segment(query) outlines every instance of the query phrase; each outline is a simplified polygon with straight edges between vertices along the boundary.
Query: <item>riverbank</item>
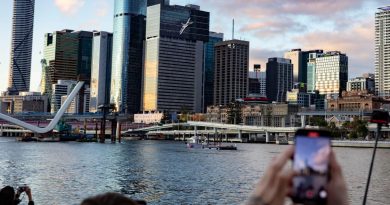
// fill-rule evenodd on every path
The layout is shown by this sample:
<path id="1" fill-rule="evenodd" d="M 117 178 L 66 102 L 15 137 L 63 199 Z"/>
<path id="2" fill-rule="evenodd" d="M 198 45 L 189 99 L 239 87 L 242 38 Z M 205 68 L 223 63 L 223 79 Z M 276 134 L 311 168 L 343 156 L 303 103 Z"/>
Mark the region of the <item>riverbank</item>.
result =
<path id="1" fill-rule="evenodd" d="M 375 141 L 368 141 L 346 140 L 332 140 L 332 147 L 363 148 L 373 148 L 375 143 Z M 244 140 L 236 138 L 225 138 L 221 140 L 216 141 L 218 142 L 233 143 L 237 143 L 258 144 L 272 144 L 283 145 L 294 144 L 294 141 L 288 141 L 284 140 L 278 141 L 272 141 L 268 143 L 262 142 L 248 142 Z M 378 141 L 378 148 L 386 149 L 390 149 L 390 141 Z M 142 140 L 167 140 L 167 139 L 145 139 L 140 137 L 123 137 L 122 139 L 133 141 Z M 183 138 L 175 138 L 173 141 L 179 141 L 183 141 Z M 210 142 L 214 142 L 214 140 L 210 138 Z M 172 139 L 168 139 L 169 142 L 173 140 Z M 16 141 L 19 138 L 15 137 Z M 4 136 L 0 136 L 1 137 L 6 137 Z M 92 142 L 96 142 L 94 141 L 89 141 Z"/>
<path id="2" fill-rule="evenodd" d="M 360 148 L 373 148 L 375 144 L 375 141 L 351 140 L 332 140 L 332 146 L 335 147 L 341 147 Z M 232 138 L 225 138 L 220 142 L 240 143 L 255 143 L 253 142 L 248 142 L 241 139 L 236 138 L 230 139 Z M 265 144 L 272 144 L 283 145 L 294 144 L 294 141 L 278 140 L 276 141 L 272 141 Z M 390 149 L 390 141 L 378 141 L 378 148 L 389 149 Z M 173 140 L 178 141 L 183 141 L 183 138 L 176 138 Z M 210 138 L 210 142 L 214 142 L 214 139 Z M 218 142 L 220 141 L 219 139 Z"/>

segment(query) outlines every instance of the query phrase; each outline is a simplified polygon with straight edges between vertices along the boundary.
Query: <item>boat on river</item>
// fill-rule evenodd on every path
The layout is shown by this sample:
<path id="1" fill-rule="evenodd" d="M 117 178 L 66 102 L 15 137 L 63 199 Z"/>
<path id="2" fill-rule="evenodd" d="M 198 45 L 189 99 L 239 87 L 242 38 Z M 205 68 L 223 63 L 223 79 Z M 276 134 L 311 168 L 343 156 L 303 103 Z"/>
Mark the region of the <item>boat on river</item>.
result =
<path id="1" fill-rule="evenodd" d="M 237 150 L 237 146 L 235 144 L 233 145 L 223 145 L 217 146 L 217 150 Z"/>
<path id="2" fill-rule="evenodd" d="M 37 137 L 37 141 L 40 142 L 60 142 L 60 137 L 58 136 L 54 136 L 53 134 L 53 136 Z"/>
<path id="3" fill-rule="evenodd" d="M 187 143 L 187 148 L 204 149 L 209 148 L 207 149 L 225 150 L 237 150 L 237 148 L 236 144 L 229 145 L 223 144 L 221 143 L 223 142 L 215 142 L 212 144 L 209 143 L 209 140 L 205 139 L 202 140 L 201 138 L 197 136 L 193 136 L 193 137 L 187 139 L 186 145 Z"/>
<path id="4" fill-rule="evenodd" d="M 187 148 L 196 148 L 194 149 L 206 148 L 208 147 L 208 143 L 206 141 L 202 141 L 198 136 L 194 136 L 192 137 L 187 139 L 186 144 L 187 144 Z"/>

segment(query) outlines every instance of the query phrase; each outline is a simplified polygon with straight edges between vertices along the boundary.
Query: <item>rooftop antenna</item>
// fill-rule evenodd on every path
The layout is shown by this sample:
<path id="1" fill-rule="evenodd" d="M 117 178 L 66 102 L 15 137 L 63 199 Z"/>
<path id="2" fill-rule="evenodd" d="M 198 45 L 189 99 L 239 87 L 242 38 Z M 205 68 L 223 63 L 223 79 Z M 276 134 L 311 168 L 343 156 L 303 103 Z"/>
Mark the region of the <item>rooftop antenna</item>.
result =
<path id="1" fill-rule="evenodd" d="M 234 18 L 233 17 L 232 24 L 232 40 L 234 40 L 234 34 L 235 30 L 234 26 L 235 26 Z"/>

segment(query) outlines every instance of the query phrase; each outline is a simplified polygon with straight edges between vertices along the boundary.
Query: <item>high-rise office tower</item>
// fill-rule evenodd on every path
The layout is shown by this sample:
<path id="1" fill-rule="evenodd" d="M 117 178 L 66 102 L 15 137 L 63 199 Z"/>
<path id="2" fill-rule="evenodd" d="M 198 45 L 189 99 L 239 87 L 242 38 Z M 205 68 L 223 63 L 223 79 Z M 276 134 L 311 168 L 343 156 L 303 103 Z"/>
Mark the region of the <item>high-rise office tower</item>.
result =
<path id="1" fill-rule="evenodd" d="M 321 54 L 325 51 L 318 49 L 314 50 L 302 51 L 301 55 L 302 57 L 302 65 L 299 72 L 299 77 L 298 82 L 300 83 L 304 83 L 306 84 L 308 80 L 308 64 L 310 56 L 310 54 Z"/>
<path id="2" fill-rule="evenodd" d="M 390 22 L 390 6 L 379 8 L 379 10 L 375 16 L 375 86 L 376 92 L 379 96 L 386 97 L 390 97 L 390 48 L 389 50 L 390 44 L 390 28 L 389 30 Z"/>
<path id="3" fill-rule="evenodd" d="M 308 52 L 307 69 L 307 75 L 306 73 L 307 81 L 307 92 L 311 93 L 315 93 L 316 87 L 315 88 L 316 82 L 316 57 L 322 55 L 323 51 L 321 50 L 314 50 L 313 52 L 309 53 Z M 306 55 L 305 52 L 304 55 Z"/>
<path id="4" fill-rule="evenodd" d="M 77 80 L 86 82 L 85 83 L 85 85 L 89 85 L 91 80 L 92 55 L 93 32 L 85 31 L 77 31 L 73 33 L 77 33 L 79 41 L 78 48 L 78 53 L 77 74 Z"/>
<path id="5" fill-rule="evenodd" d="M 145 66 L 143 78 L 143 111 L 159 111 L 176 112 L 185 109 L 192 112 L 202 112 L 202 85 L 203 81 L 202 76 L 204 56 L 204 43 L 209 40 L 209 12 L 201 11 L 199 6 L 193 5 L 182 6 L 176 5 L 168 5 L 156 4 L 147 8 L 146 43 L 145 62 Z"/>
<path id="6" fill-rule="evenodd" d="M 152 6 L 157 4 L 168 5 L 170 4 L 170 0 L 147 0 L 147 6 Z"/>
<path id="7" fill-rule="evenodd" d="M 214 48 L 215 44 L 219 42 L 223 41 L 223 33 L 210 32 L 209 41 L 205 44 L 204 49 L 204 56 L 205 60 L 204 65 L 204 102 L 203 111 L 205 111 L 207 107 L 208 106 L 213 105 L 214 87 L 214 73 L 215 65 Z"/>
<path id="8" fill-rule="evenodd" d="M 300 82 L 302 79 L 299 79 L 300 76 L 299 75 L 303 73 L 302 68 L 304 63 L 302 57 L 302 50 L 300 49 L 291 49 L 293 50 L 289 51 L 284 54 L 284 58 L 292 60 L 291 61 L 292 66 L 293 64 L 293 82 Z M 302 76 L 300 77 L 302 78 Z"/>
<path id="9" fill-rule="evenodd" d="M 111 33 L 105 32 L 94 32 L 93 43 L 92 65 L 91 78 L 90 103 L 89 112 L 97 112 L 100 105 L 107 105 L 109 102 L 110 93 L 111 77 L 112 55 L 112 42 L 113 34 Z"/>
<path id="10" fill-rule="evenodd" d="M 286 102 L 286 98 L 287 92 L 293 88 L 293 66 L 290 59 L 280 58 L 269 58 L 266 67 L 266 77 L 267 81 L 266 82 L 267 86 L 266 90 L 267 94 L 267 98 L 273 101 L 280 102 Z"/>
<path id="11" fill-rule="evenodd" d="M 35 0 L 14 0 L 13 10 L 12 27 L 11 54 L 10 64 L 9 71 L 8 90 L 10 94 L 16 94 L 22 91 L 29 91 L 30 83 L 32 48 L 33 32 L 34 12 Z"/>
<path id="12" fill-rule="evenodd" d="M 259 64 L 255 64 L 254 67 L 254 71 L 250 71 L 249 73 L 248 80 L 248 90 L 249 95 L 252 95 L 264 97 L 266 96 L 266 72 L 262 71 L 261 70 L 261 65 Z"/>
<path id="13" fill-rule="evenodd" d="M 249 61 L 249 41 L 233 40 L 229 40 L 227 41 L 220 42 L 215 45 L 215 64 L 214 97 L 214 105 L 226 105 L 235 100 L 241 98 L 245 98 L 248 94 L 248 83 Z"/>
<path id="14" fill-rule="evenodd" d="M 316 75 L 315 82 L 315 86 L 319 93 L 327 96 L 327 98 L 338 98 L 341 94 L 342 91 L 346 90 L 346 86 L 348 79 L 348 57 L 344 54 L 343 54 L 338 51 L 332 51 L 318 56 L 315 60 L 316 68 L 315 77 Z"/>
<path id="15" fill-rule="evenodd" d="M 56 31 L 52 33 L 45 34 L 43 57 L 41 61 L 42 65 L 42 71 L 41 90 L 42 94 L 45 94 L 52 97 L 52 84 L 56 84 L 58 80 L 77 80 L 78 53 L 79 42 L 78 38 L 78 34 L 73 32 L 72 30 L 63 30 L 61 31 Z"/>
<path id="16" fill-rule="evenodd" d="M 263 70 L 261 69 L 261 65 L 259 64 L 255 64 L 254 67 L 254 71 L 259 73 L 260 87 L 260 95 L 264 97 L 266 97 L 266 73 L 265 69 Z"/>
<path id="17" fill-rule="evenodd" d="M 145 18 L 146 14 L 147 0 L 115 0 L 114 19 L 114 29 L 113 44 L 112 65 L 111 88 L 111 94 L 110 101 L 115 104 L 117 112 L 122 113 L 136 113 L 140 111 L 141 93 L 142 75 L 144 42 L 145 36 Z"/>
<path id="18" fill-rule="evenodd" d="M 307 73 L 307 69 L 309 58 L 310 53 L 323 53 L 323 50 L 315 50 L 303 51 L 300 49 L 292 49 L 292 50 L 285 53 L 284 58 L 290 59 L 293 65 L 293 82 L 296 83 L 300 82 L 301 83 L 307 83 L 307 77 L 308 79 Z"/>

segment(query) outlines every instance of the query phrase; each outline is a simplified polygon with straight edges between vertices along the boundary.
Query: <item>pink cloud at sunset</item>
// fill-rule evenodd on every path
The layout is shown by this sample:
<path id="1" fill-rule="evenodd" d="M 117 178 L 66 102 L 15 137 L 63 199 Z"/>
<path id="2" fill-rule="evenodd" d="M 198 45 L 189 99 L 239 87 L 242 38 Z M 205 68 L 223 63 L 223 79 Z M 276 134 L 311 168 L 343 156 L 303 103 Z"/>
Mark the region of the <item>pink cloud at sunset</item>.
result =
<path id="1" fill-rule="evenodd" d="M 54 0 L 55 5 L 56 5 L 61 12 L 67 15 L 72 15 L 76 13 L 80 8 L 84 6 L 85 2 L 84 0 Z"/>
<path id="2" fill-rule="evenodd" d="M 325 145 L 315 153 L 314 153 L 312 157 L 313 159 L 313 168 L 316 168 L 314 169 L 321 172 L 325 172 L 328 168 L 328 164 L 330 151 L 330 146 L 326 145 Z"/>

